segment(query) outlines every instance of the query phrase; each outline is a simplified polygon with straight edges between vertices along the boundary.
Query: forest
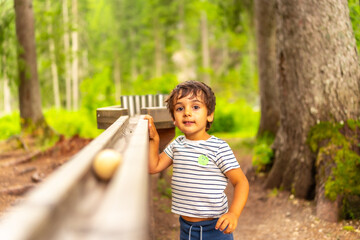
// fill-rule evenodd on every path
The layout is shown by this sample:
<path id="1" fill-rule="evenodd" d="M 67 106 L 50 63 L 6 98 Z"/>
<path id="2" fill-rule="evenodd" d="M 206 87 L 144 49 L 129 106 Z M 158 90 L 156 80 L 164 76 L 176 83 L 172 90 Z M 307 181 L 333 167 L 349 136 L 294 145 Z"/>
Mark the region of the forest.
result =
<path id="1" fill-rule="evenodd" d="M 69 129 L 56 129 L 61 133 L 69 135 L 75 134 L 95 136 L 99 132 L 90 129 L 95 127 L 88 122 L 94 122 L 95 108 L 118 104 L 122 95 L 169 93 L 179 80 L 196 79 L 210 83 L 217 93 L 219 118 L 227 120 L 221 124 L 214 127 L 214 131 L 232 132 L 242 131 L 249 136 L 256 133 L 259 105 L 253 14 L 251 1 L 222 3 L 222 1 L 129 1 L 33 1 L 34 26 L 35 34 L 38 80 L 40 86 L 41 106 L 50 124 L 64 126 L 64 121 L 68 122 L 83 116 L 87 119 Z M 19 110 L 18 77 L 14 2 L 10 1 L 1 1 L 1 50 L 1 106 L 0 111 L 4 115 L 12 114 L 15 119 L 19 119 L 15 112 Z M 21 131 L 19 126 L 14 126 L 9 118 L 9 126 L 1 134 L 4 139 Z M 236 112 L 242 111 L 249 119 L 237 118 L 234 107 L 222 108 L 227 102 L 234 103 L 229 106 L 241 106 Z M 62 118 L 62 124 L 52 123 L 53 115 Z M 78 129 L 85 125 L 91 125 L 85 129 Z"/>
<path id="2" fill-rule="evenodd" d="M 302 1 L 298 0 L 199 0 L 64 0 L 60 1 L 40 0 L 0 0 L 0 140 L 30 136 L 41 139 L 41 147 L 45 148 L 55 143 L 59 135 L 95 138 L 103 131 L 96 128 L 96 108 L 120 104 L 120 95 L 168 94 L 177 83 L 188 80 L 197 80 L 205 82 L 213 88 L 217 98 L 214 123 L 210 131 L 226 138 L 250 139 L 253 156 L 253 163 L 256 174 L 266 173 L 265 188 L 290 191 L 296 198 L 316 200 L 318 218 L 336 221 L 340 218 L 360 218 L 360 120 L 360 59 L 360 2 L 355 0 Z"/>

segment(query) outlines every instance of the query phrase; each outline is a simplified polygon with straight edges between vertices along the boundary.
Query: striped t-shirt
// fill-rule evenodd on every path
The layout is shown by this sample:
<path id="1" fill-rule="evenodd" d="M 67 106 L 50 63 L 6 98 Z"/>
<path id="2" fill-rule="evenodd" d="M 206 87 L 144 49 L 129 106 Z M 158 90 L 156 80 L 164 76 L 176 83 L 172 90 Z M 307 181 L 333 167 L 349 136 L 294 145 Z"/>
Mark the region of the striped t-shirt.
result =
<path id="1" fill-rule="evenodd" d="M 192 141 L 185 138 L 185 136 L 180 136 L 170 143 L 164 151 L 173 161 L 173 173 L 171 186 L 172 188 L 172 212 L 184 216 L 202 218 L 214 218 L 219 217 L 228 211 L 228 202 L 224 191 L 229 181 L 225 175 L 227 171 L 240 167 L 232 151 L 226 142 L 216 137 L 212 136 L 207 140 Z"/>

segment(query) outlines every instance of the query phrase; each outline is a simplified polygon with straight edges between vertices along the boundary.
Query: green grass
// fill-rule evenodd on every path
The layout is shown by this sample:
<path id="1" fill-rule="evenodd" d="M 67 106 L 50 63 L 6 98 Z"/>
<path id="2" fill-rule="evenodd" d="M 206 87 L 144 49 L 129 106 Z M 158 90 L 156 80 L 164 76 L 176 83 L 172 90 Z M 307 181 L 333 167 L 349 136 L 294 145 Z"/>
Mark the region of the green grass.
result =
<path id="1" fill-rule="evenodd" d="M 48 109 L 44 114 L 47 121 L 50 126 L 54 128 L 57 132 L 68 137 L 76 135 L 86 138 L 94 138 L 104 131 L 97 129 L 96 115 L 95 111 L 93 116 L 88 114 L 88 112 L 84 110 L 74 111 L 68 111 L 61 109 Z"/>
<path id="2" fill-rule="evenodd" d="M 97 129 L 96 116 L 95 111 L 93 115 L 91 115 L 85 110 L 73 111 L 69 111 L 62 109 L 49 109 L 44 111 L 44 115 L 47 122 L 56 132 L 65 136 L 70 137 L 76 135 L 86 138 L 94 138 L 98 136 L 103 130 Z M 16 111 L 12 113 L 4 116 L 0 118 L 0 139 L 2 140 L 7 139 L 15 135 L 20 135 L 21 131 L 20 126 L 20 119 L 19 112 Z"/>
<path id="3" fill-rule="evenodd" d="M 12 113 L 4 116 L 0 118 L 0 140 L 7 139 L 12 136 L 21 134 L 20 133 L 20 117 L 18 112 L 14 112 Z"/>

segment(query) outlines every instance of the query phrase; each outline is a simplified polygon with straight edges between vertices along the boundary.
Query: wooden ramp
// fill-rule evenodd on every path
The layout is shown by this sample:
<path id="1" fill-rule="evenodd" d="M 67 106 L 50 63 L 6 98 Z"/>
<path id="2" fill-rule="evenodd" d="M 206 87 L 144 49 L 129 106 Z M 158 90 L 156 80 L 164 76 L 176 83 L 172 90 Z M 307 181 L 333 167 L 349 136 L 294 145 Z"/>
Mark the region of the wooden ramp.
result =
<path id="1" fill-rule="evenodd" d="M 125 116 L 120 115 L 112 122 L 106 119 L 110 126 L 98 137 L 89 144 L 26 196 L 25 200 L 11 210 L 0 219 L 0 239 L 13 240 L 34 239 L 38 240 L 97 239 L 123 239 L 136 240 L 149 239 L 149 188 L 148 161 L 148 128 L 147 121 L 143 119 L 143 115 Z M 92 169 L 92 162 L 96 154 L 106 148 L 114 149 L 123 155 L 123 163 L 109 182 L 104 182 L 97 179 Z M 156 124 L 163 127 L 158 131 L 162 136 L 162 148 L 174 137 L 174 128 L 170 115 L 162 115 L 166 109 L 160 107 L 148 109 L 142 108 L 142 112 L 163 117 L 154 117 Z M 118 114 L 118 109 L 114 109 L 113 113 L 107 110 L 107 119 L 109 114 Z M 102 116 L 101 112 L 105 109 L 99 109 L 98 114 L 98 123 Z M 122 114 L 128 114 L 124 110 Z"/>

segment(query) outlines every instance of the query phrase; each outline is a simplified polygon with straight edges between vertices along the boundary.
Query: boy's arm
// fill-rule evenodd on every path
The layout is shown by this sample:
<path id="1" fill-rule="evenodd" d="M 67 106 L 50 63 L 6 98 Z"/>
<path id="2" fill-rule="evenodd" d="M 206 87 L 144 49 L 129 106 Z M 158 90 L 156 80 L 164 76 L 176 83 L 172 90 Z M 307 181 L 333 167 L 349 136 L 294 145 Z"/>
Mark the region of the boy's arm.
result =
<path id="1" fill-rule="evenodd" d="M 149 138 L 149 173 L 154 174 L 162 171 L 168 167 L 172 164 L 172 160 L 168 155 L 163 152 L 159 155 L 159 145 L 160 139 L 157 131 L 152 117 L 148 115 L 146 115 L 143 119 L 148 120 Z"/>
<path id="2" fill-rule="evenodd" d="M 248 196 L 249 190 L 249 185 L 248 181 L 246 177 L 240 168 L 236 168 L 229 171 L 225 173 L 228 178 L 234 187 L 234 193 L 233 200 L 228 212 L 219 218 L 215 227 L 216 229 L 220 229 L 222 232 L 226 227 L 225 233 L 232 233 L 235 229 L 237 225 L 240 215 L 242 211 L 245 206 Z"/>

